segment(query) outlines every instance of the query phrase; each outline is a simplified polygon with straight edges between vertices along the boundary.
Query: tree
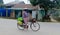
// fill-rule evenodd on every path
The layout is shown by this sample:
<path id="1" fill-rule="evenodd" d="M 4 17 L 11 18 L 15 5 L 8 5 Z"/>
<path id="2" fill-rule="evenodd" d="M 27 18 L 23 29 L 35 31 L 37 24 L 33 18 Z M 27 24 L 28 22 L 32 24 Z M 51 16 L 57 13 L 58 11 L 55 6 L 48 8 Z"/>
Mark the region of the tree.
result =
<path id="1" fill-rule="evenodd" d="M 3 0 L 0 0 L 0 5 L 4 4 L 3 3 Z"/>
<path id="2" fill-rule="evenodd" d="M 59 0 L 30 0 L 30 3 L 34 6 L 39 5 L 40 8 L 44 8 L 45 12 L 45 18 L 47 14 L 49 9 L 51 9 L 59 6 Z M 43 19 L 43 18 L 42 17 L 42 19 Z"/>

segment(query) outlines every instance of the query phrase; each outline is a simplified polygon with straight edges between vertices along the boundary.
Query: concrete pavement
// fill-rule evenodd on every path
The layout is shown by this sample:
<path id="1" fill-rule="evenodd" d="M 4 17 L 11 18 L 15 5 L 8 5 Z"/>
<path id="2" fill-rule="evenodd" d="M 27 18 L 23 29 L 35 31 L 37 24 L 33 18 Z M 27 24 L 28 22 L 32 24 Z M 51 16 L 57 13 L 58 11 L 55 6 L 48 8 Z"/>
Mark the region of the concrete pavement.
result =
<path id="1" fill-rule="evenodd" d="M 39 22 L 40 24 L 40 30 L 36 32 L 33 32 L 29 27 L 28 31 L 26 30 L 24 31 L 18 30 L 17 25 L 17 21 L 12 19 L 0 19 L 0 35 L 60 35 L 60 23 L 54 22 Z"/>

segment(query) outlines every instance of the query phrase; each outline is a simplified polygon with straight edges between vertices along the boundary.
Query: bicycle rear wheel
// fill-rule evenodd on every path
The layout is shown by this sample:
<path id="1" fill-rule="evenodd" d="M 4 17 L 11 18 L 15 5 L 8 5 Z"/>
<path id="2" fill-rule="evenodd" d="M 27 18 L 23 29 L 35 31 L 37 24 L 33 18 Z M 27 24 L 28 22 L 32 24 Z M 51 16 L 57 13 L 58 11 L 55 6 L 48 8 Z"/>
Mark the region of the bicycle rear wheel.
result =
<path id="1" fill-rule="evenodd" d="M 17 22 L 17 28 L 20 30 L 24 30 L 24 29 L 23 25 L 19 25 Z"/>
<path id="2" fill-rule="evenodd" d="M 37 31 L 40 30 L 40 24 L 37 22 L 33 23 L 32 24 L 31 22 L 30 27 L 33 31 Z"/>

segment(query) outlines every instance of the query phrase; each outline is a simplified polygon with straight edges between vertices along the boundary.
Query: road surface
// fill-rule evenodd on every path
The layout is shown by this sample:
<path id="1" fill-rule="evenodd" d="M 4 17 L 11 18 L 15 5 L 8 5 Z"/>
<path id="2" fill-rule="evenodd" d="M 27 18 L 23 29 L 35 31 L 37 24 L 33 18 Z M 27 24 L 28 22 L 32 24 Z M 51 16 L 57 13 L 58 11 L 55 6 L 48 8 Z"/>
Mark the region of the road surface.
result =
<path id="1" fill-rule="evenodd" d="M 41 27 L 39 31 L 35 32 L 34 32 L 30 29 L 29 28 L 27 32 L 27 30 L 23 31 L 22 31 L 18 29 L 16 23 L 17 25 L 17 21 L 16 20 L 8 19 L 1 19 L 0 17 L 0 35 L 60 35 L 60 23 L 52 22 L 38 22 L 40 23 L 40 27 Z"/>

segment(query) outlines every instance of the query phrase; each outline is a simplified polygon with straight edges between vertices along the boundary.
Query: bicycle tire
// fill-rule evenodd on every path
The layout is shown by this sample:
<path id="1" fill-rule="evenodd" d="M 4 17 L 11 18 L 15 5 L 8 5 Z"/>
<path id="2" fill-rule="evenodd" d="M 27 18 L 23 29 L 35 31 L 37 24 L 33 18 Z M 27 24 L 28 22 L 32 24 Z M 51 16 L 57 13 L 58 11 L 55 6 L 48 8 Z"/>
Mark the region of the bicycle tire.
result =
<path id="1" fill-rule="evenodd" d="M 24 30 L 25 29 L 24 28 L 19 25 L 17 22 L 17 27 L 19 30 Z M 22 28 L 23 28 L 23 29 L 20 29 Z"/>
<path id="2" fill-rule="evenodd" d="M 40 24 L 38 23 L 36 21 L 36 25 L 37 23 L 38 25 L 39 26 L 37 30 L 34 30 L 32 27 L 32 25 L 35 23 L 32 23 L 31 22 L 30 27 L 33 31 L 36 31 L 40 30 Z"/>

